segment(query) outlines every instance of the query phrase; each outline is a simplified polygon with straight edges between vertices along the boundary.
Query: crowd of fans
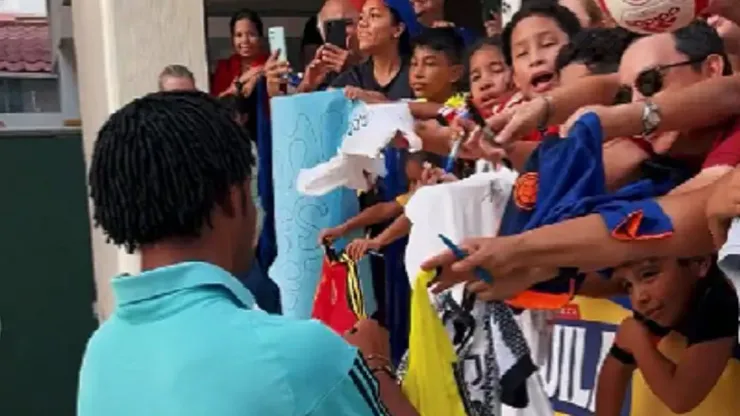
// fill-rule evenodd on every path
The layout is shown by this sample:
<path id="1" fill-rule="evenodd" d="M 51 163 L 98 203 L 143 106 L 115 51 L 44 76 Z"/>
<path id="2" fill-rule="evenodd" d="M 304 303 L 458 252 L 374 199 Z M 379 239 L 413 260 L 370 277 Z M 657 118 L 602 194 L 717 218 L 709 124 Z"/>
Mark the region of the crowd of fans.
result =
<path id="1" fill-rule="evenodd" d="M 79 415 L 417 415 L 398 385 L 394 368 L 407 347 L 409 311 L 398 304 L 409 299 L 409 282 L 400 260 L 412 223 L 404 214 L 405 203 L 422 187 L 462 180 L 475 171 L 514 168 L 524 180 L 548 174 L 567 184 L 569 163 L 596 167 L 583 179 L 600 183 L 599 209 L 582 210 L 580 200 L 539 203 L 537 182 L 517 181 L 498 235 L 459 242 L 466 259 L 446 251 L 424 262 L 424 270 L 440 270 L 431 290 L 436 294 L 462 283 L 482 301 L 507 301 L 532 288 L 569 299 L 576 295 L 604 298 L 628 294 L 635 316 L 623 321 L 599 374 L 596 404 L 597 415 L 619 415 L 632 372 L 639 369 L 656 398 L 677 414 L 691 411 L 706 402 L 716 384 L 738 349 L 738 300 L 735 289 L 717 265 L 717 252 L 740 205 L 740 121 L 740 78 L 732 74 L 734 65 L 740 64 L 740 8 L 725 1 L 713 2 L 715 14 L 669 33 L 638 35 L 617 27 L 592 0 L 527 0 L 502 28 L 500 15 L 491 15 L 482 35 L 444 19 L 444 0 L 329 0 L 305 28 L 299 69 L 266 51 L 261 17 L 245 9 L 230 19 L 234 55 L 219 62 L 211 81 L 211 98 L 196 91 L 193 74 L 182 65 L 167 66 L 159 76 L 159 92 L 140 98 L 116 112 L 100 130 L 89 174 L 94 218 L 113 243 L 142 253 L 142 275 L 113 279 L 117 310 L 90 340 L 81 369 Z M 424 150 L 410 154 L 399 139 L 383 151 L 388 174 L 361 196 L 361 213 L 319 233 L 318 246 L 357 230 L 366 230 L 365 237 L 350 242 L 344 251 L 355 260 L 371 255 L 377 310 L 373 320 L 363 320 L 342 339 L 318 322 L 282 319 L 276 285 L 264 275 L 276 253 L 271 176 L 273 160 L 269 133 L 270 97 L 342 88 L 347 98 L 368 103 L 408 102 Z M 545 168 L 542 160 L 571 133 L 593 129 L 602 140 L 594 160 L 552 159 L 562 169 Z M 687 345 L 677 360 L 668 359 L 654 341 L 672 331 L 685 337 Z M 438 115 L 463 101 L 484 123 L 462 118 L 447 121 Z M 326 43 L 327 22 L 346 22 L 345 45 Z M 543 209 L 568 211 L 550 223 L 524 227 Z M 457 141 L 462 141 L 452 170 L 441 168 Z M 493 284 L 480 282 L 473 270 L 482 267 L 496 278 Z M 619 221 L 612 221 L 613 208 L 604 208 L 604 200 L 619 202 Z M 265 214 L 256 229 L 257 205 Z M 531 200 L 520 198 L 526 185 Z M 567 280 L 566 289 L 551 283 Z"/>

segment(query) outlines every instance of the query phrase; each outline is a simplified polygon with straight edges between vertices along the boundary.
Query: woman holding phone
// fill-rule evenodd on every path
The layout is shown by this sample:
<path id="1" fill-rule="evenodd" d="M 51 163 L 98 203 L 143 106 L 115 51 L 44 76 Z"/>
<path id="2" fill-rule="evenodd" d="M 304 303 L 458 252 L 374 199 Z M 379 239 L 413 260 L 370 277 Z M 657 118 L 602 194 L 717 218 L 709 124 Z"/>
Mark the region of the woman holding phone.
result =
<path id="1" fill-rule="evenodd" d="M 361 56 L 358 50 L 356 36 L 356 26 L 359 16 L 359 9 L 349 0 L 327 0 L 322 7 L 313 23 L 321 44 L 311 55 L 305 67 L 303 77 L 299 85 L 293 90 L 286 87 L 286 80 L 288 75 L 295 72 L 287 61 L 274 54 L 270 57 L 265 66 L 265 73 L 267 81 L 268 94 L 272 97 L 296 92 L 303 93 L 326 89 L 337 76 L 351 65 L 361 60 Z M 304 41 L 306 40 L 304 31 Z"/>
<path id="2" fill-rule="evenodd" d="M 218 97 L 229 95 L 242 95 L 246 97 L 250 96 L 263 72 L 263 67 L 268 57 L 262 48 L 264 30 L 261 18 L 254 11 L 243 9 L 234 14 L 230 21 L 230 29 L 232 44 L 234 52 L 230 57 L 219 61 L 212 79 L 212 94 Z"/>
<path id="3" fill-rule="evenodd" d="M 229 58 L 219 61 L 212 79 L 212 95 L 222 98 L 232 95 L 239 97 L 242 122 L 256 146 L 257 158 L 257 188 L 260 204 L 264 212 L 262 228 L 256 250 L 256 260 L 263 272 L 268 269 L 276 255 L 274 220 L 274 200 L 272 178 L 272 149 L 270 125 L 269 102 L 264 81 L 264 65 L 268 57 L 263 48 L 264 29 L 262 20 L 255 12 L 248 9 L 242 9 L 234 14 L 230 21 L 230 32 L 234 52 Z"/>

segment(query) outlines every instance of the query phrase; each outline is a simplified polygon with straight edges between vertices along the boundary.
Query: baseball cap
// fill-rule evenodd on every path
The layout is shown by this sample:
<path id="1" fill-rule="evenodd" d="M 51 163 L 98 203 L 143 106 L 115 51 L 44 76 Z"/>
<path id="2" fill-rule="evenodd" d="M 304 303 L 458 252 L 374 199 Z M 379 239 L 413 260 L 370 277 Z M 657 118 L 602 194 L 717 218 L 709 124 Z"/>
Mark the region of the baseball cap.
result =
<path id="1" fill-rule="evenodd" d="M 404 24 L 407 32 L 411 38 L 412 37 L 420 33 L 422 28 L 416 17 L 416 14 L 410 1 L 411 0 L 383 0 L 386 6 L 395 12 L 395 13 Z"/>

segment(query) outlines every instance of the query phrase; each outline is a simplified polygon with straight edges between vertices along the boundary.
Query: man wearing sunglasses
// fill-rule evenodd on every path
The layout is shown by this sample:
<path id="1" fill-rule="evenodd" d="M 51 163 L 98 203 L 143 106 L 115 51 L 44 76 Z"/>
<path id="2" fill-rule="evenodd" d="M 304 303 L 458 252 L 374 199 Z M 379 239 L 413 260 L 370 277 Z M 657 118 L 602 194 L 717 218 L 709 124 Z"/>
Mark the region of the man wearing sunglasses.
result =
<path id="1" fill-rule="evenodd" d="M 626 50 L 621 62 L 619 74 L 621 85 L 631 90 L 632 101 L 644 103 L 641 137 L 653 145 L 646 148 L 649 152 L 667 155 L 684 163 L 690 170 L 700 172 L 673 192 L 683 192 L 712 183 L 740 162 L 740 132 L 734 119 L 707 129 L 690 129 L 665 133 L 661 135 L 654 134 L 661 119 L 661 110 L 651 99 L 661 91 L 682 89 L 710 78 L 731 75 L 732 71 L 722 40 L 714 29 L 702 21 L 697 21 L 672 33 L 654 35 L 637 40 Z M 686 107 L 685 112 L 702 111 L 702 108 Z"/>

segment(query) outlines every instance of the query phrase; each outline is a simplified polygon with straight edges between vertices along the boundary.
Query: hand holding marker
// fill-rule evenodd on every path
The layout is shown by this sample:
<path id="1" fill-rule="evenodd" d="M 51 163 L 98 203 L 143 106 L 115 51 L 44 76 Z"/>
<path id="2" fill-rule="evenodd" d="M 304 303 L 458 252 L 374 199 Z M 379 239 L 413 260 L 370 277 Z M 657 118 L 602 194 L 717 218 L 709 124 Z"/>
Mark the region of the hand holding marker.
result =
<path id="1" fill-rule="evenodd" d="M 448 127 L 453 120 L 459 117 L 464 118 L 468 118 L 469 114 L 465 105 L 455 107 L 451 106 L 444 106 L 439 112 L 437 116 L 437 121 L 443 126 Z M 465 136 L 461 134 L 453 143 L 445 164 L 445 173 L 450 173 L 453 171 L 459 151 Z"/>
<path id="2" fill-rule="evenodd" d="M 461 260 L 467 257 L 467 253 L 466 253 L 456 245 L 448 238 L 440 233 L 439 237 L 444 244 L 448 247 L 459 260 Z M 475 276 L 480 280 L 486 283 L 491 284 L 493 283 L 493 278 L 489 272 L 478 265 L 473 271 Z"/>
<path id="3" fill-rule="evenodd" d="M 457 107 L 446 106 L 441 109 L 437 117 L 438 122 L 444 126 L 449 126 L 452 120 L 456 118 L 469 119 L 473 121 L 480 129 L 484 139 L 491 144 L 498 146 L 495 140 L 495 134 L 485 122 L 485 120 L 481 114 L 469 100 L 462 105 Z M 466 139 L 465 135 L 462 135 L 453 142 L 445 167 L 445 172 L 449 173 L 453 170 L 462 142 Z"/>

